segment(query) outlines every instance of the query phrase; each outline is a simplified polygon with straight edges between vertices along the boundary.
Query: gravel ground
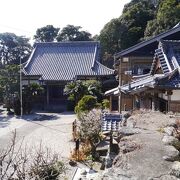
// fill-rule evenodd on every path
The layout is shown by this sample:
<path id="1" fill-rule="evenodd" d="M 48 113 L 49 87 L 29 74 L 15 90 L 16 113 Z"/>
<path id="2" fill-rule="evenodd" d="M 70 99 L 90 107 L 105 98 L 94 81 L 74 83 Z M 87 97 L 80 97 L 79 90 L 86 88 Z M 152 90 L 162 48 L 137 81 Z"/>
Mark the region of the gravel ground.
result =
<path id="1" fill-rule="evenodd" d="M 12 132 L 16 129 L 17 135 L 16 139 L 17 145 L 23 144 L 26 148 L 31 150 L 34 149 L 39 149 L 40 145 L 51 150 L 52 151 L 57 153 L 64 158 L 69 158 L 71 150 L 74 148 L 74 142 L 71 141 L 72 137 L 72 123 L 76 117 L 73 113 L 63 113 L 59 114 L 55 113 L 41 113 L 23 116 L 22 118 L 13 116 L 8 116 L 4 113 L 1 113 L 0 118 L 0 149 L 5 148 L 9 143 L 12 136 Z"/>

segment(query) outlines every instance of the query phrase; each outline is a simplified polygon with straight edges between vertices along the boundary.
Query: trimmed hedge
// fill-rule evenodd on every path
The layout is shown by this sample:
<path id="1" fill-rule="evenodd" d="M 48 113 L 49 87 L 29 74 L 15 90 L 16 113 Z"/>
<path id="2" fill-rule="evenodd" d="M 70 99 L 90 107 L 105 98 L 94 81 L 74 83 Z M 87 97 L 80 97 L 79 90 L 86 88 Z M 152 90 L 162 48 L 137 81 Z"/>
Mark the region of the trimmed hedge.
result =
<path id="1" fill-rule="evenodd" d="M 75 108 L 75 113 L 80 114 L 82 112 L 90 111 L 92 109 L 96 107 L 97 107 L 97 98 L 93 96 L 89 95 L 84 95 L 86 96 L 82 96 L 84 97 L 80 100 Z"/>

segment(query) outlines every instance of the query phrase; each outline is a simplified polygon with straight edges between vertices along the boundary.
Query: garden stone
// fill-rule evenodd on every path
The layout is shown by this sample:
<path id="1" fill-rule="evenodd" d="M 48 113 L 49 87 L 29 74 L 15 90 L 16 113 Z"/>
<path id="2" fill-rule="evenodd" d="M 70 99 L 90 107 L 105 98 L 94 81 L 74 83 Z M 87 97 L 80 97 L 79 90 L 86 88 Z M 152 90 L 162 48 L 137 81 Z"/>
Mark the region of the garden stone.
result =
<path id="1" fill-rule="evenodd" d="M 135 150 L 139 147 L 135 142 L 131 141 L 121 141 L 119 144 L 120 151 L 124 154 L 130 152 L 134 151 Z"/>
<path id="2" fill-rule="evenodd" d="M 171 170 L 170 174 L 175 176 L 179 178 L 180 178 L 180 162 L 176 161 L 175 161 L 172 166 L 172 170 Z"/>
<path id="3" fill-rule="evenodd" d="M 165 135 L 162 140 L 165 145 L 173 145 L 174 147 L 175 144 L 179 144 L 180 147 L 180 141 L 176 138 L 172 136 Z"/>
<path id="4" fill-rule="evenodd" d="M 133 134 L 138 134 L 139 132 L 140 131 L 134 128 L 122 127 L 123 128 L 119 129 L 119 132 L 118 130 L 119 134 L 126 136 L 135 135 Z"/>
<path id="5" fill-rule="evenodd" d="M 126 126 L 130 128 L 134 128 L 136 124 L 135 120 L 132 118 L 131 118 L 127 119 L 127 121 Z"/>
<path id="6" fill-rule="evenodd" d="M 163 159 L 167 161 L 174 161 L 178 159 L 179 157 L 179 152 L 176 148 L 175 150 L 175 147 L 171 146 L 165 146 L 166 154 L 167 155 L 163 156 Z"/>
<path id="7" fill-rule="evenodd" d="M 164 131 L 167 135 L 172 136 L 174 131 L 175 131 L 175 128 L 171 126 L 172 127 L 166 127 L 165 126 Z"/>
<path id="8" fill-rule="evenodd" d="M 180 179 L 172 175 L 167 174 L 169 175 L 164 175 L 160 177 L 155 177 L 154 179 L 154 177 L 147 179 L 150 180 L 176 180 Z"/>

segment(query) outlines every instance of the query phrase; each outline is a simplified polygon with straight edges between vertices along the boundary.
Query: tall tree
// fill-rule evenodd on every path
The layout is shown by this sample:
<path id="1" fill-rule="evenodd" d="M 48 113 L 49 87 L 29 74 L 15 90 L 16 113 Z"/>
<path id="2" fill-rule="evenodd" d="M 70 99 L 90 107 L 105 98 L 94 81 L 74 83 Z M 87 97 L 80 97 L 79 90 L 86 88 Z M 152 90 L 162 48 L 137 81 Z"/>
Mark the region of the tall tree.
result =
<path id="1" fill-rule="evenodd" d="M 19 64 L 21 59 L 21 61 L 22 63 L 26 61 L 27 61 L 28 58 L 32 49 L 31 45 L 29 43 L 29 39 L 22 36 L 18 36 L 13 33 L 0 33 L 0 67 L 4 67 L 5 65 L 12 64 Z"/>
<path id="2" fill-rule="evenodd" d="M 146 39 L 152 36 L 154 36 L 160 33 L 170 29 L 176 25 L 176 24 L 180 22 L 180 1 L 178 0 L 161 0 L 159 3 L 157 14 L 155 19 L 148 22 L 147 27 L 144 34 Z"/>
<path id="3" fill-rule="evenodd" d="M 91 35 L 89 32 L 85 31 L 83 31 L 79 30 L 83 27 L 80 26 L 68 25 L 65 27 L 64 27 L 58 35 L 56 39 L 58 40 L 56 41 L 88 41 L 92 40 Z"/>
<path id="4" fill-rule="evenodd" d="M 112 19 L 109 23 L 106 24 L 100 33 L 99 38 L 100 41 L 102 45 L 103 53 L 113 54 L 121 50 L 129 47 L 139 42 L 141 38 L 143 38 L 145 29 L 148 21 L 153 19 L 154 17 L 154 12 L 155 8 L 154 4 L 150 1 L 142 0 L 134 0 L 127 4 L 124 8 L 123 13 L 120 17 L 116 19 Z"/>
<path id="5" fill-rule="evenodd" d="M 151 1 L 143 0 L 134 0 L 127 4 L 124 8 L 123 13 L 119 18 L 113 19 L 105 25 L 103 29 L 102 29 L 98 38 L 101 43 L 102 47 L 102 55 L 104 64 L 109 65 L 107 66 L 112 67 L 113 63 L 113 54 L 129 47 L 139 42 L 144 36 L 144 31 L 146 27 L 148 21 L 153 19 L 154 17 L 155 5 L 156 4 Z"/>
<path id="6" fill-rule="evenodd" d="M 18 95 L 19 93 L 19 66 L 17 65 L 7 65 L 3 68 L 0 68 L 0 98 L 1 102 L 4 100 L 8 106 L 9 104 L 10 106 L 10 102 L 13 98 L 15 94 Z"/>
<path id="7" fill-rule="evenodd" d="M 34 34 L 34 38 L 36 42 L 53 42 L 56 38 L 60 29 L 61 28 L 56 28 L 52 25 L 48 25 L 37 29 L 36 34 L 35 36 Z"/>

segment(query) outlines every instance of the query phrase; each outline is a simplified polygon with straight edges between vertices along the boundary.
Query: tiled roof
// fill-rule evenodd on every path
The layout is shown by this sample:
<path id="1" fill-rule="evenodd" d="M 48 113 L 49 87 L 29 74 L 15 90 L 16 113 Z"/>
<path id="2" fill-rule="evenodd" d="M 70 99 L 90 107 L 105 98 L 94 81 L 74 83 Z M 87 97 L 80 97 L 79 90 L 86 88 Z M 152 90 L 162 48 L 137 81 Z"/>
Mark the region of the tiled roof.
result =
<path id="1" fill-rule="evenodd" d="M 119 130 L 121 126 L 121 122 L 123 118 L 121 114 L 113 114 L 109 113 L 105 113 L 103 114 L 102 115 L 102 123 L 101 127 L 102 131 L 117 131 Z"/>
<path id="2" fill-rule="evenodd" d="M 88 41 L 90 42 L 72 42 L 50 43 L 39 43 L 35 44 L 35 47 L 24 69 L 27 75 L 42 75 L 42 79 L 49 81 L 67 81 L 75 79 L 78 76 L 103 76 L 110 75 L 114 74 L 114 70 L 108 68 L 102 65 L 99 61 L 99 51 L 100 47 L 99 42 L 94 42 Z"/>
<path id="3" fill-rule="evenodd" d="M 179 89 L 180 87 L 180 73 L 178 69 L 177 69 L 173 71 L 175 72 L 174 73 L 170 75 L 165 78 L 160 80 L 158 83 L 158 87 L 174 89 Z"/>
<path id="4" fill-rule="evenodd" d="M 140 78 L 140 79 L 130 83 L 131 84 L 127 84 L 120 87 L 120 90 L 125 93 L 131 93 L 131 94 L 144 91 L 147 89 L 152 88 L 159 87 L 157 88 L 178 89 L 180 88 L 180 75 L 178 69 L 176 69 L 170 73 L 166 74 L 156 74 L 152 76 L 151 75 L 144 78 Z"/>

